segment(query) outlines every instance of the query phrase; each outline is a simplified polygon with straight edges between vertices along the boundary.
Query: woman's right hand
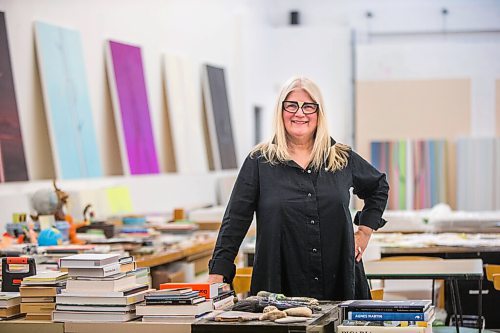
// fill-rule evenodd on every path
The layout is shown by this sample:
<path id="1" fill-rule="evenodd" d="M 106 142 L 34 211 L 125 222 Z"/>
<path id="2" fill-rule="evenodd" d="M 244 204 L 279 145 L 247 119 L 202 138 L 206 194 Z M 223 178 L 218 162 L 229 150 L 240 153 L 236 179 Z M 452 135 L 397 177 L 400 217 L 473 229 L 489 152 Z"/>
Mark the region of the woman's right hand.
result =
<path id="1" fill-rule="evenodd" d="M 223 281 L 223 275 L 215 274 L 209 274 L 208 283 L 222 283 Z"/>

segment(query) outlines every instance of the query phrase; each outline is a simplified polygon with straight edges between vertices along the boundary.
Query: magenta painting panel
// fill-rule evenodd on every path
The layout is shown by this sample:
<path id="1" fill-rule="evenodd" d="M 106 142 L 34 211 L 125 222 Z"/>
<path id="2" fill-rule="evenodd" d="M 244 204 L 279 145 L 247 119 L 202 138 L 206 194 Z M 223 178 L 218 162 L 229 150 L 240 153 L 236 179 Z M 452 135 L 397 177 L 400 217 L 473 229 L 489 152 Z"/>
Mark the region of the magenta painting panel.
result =
<path id="1" fill-rule="evenodd" d="M 123 165 L 127 174 L 153 174 L 159 172 L 159 168 L 151 122 L 141 51 L 140 47 L 113 41 L 108 41 L 108 68 L 116 122 L 118 131 Z"/>

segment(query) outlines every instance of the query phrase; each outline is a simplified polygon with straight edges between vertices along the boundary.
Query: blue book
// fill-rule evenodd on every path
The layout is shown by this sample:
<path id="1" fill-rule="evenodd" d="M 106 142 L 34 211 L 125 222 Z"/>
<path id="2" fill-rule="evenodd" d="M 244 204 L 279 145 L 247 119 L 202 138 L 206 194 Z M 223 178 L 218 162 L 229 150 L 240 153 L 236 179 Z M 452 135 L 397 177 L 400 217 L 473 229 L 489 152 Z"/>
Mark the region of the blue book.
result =
<path id="1" fill-rule="evenodd" d="M 378 321 L 428 321 L 430 318 L 430 311 L 417 313 L 415 312 L 348 312 L 348 320 L 355 320 Z"/>
<path id="2" fill-rule="evenodd" d="M 429 300 L 349 300 L 343 302 L 339 304 L 339 307 L 346 309 L 346 312 L 410 312 L 421 313 L 426 312 L 431 305 L 432 302 Z"/>

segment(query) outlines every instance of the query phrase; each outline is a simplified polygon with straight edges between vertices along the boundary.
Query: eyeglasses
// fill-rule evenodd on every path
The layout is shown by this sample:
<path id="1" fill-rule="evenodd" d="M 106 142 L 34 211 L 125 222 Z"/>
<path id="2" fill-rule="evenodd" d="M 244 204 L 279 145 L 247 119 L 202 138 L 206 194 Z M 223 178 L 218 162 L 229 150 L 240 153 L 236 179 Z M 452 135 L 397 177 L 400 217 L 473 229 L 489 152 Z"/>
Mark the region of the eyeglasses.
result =
<path id="1" fill-rule="evenodd" d="M 302 109 L 303 113 L 307 115 L 316 113 L 318 110 L 319 105 L 318 103 L 308 102 L 304 102 L 300 104 L 296 101 L 283 101 L 282 106 L 284 111 L 291 113 L 296 113 L 299 109 L 300 108 Z"/>

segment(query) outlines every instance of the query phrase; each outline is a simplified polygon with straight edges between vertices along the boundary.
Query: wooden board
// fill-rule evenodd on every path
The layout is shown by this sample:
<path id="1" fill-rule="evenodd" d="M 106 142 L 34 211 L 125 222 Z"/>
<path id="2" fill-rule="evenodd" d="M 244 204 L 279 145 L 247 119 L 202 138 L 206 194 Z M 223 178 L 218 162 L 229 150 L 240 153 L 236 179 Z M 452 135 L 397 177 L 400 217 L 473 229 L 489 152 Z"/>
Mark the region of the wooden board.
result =
<path id="1" fill-rule="evenodd" d="M 16 99 L 9 48 L 5 17 L 4 13 L 0 11 L 0 183 L 12 181 L 24 181 L 28 180 L 28 174 L 21 131 Z"/>
<path id="2" fill-rule="evenodd" d="M 159 166 L 150 115 L 142 56 L 140 47 L 109 40 L 106 45 L 107 67 L 116 125 L 118 134 L 122 160 L 122 164 L 125 170 L 125 174 L 159 174 Z"/>
<path id="3" fill-rule="evenodd" d="M 98 177 L 103 175 L 93 122 L 84 63 L 80 32 L 45 23 L 35 22 L 36 46 L 43 91 L 45 108 L 57 176 L 64 179 Z"/>
<path id="4" fill-rule="evenodd" d="M 231 115 L 226 82 L 224 68 L 208 65 L 203 66 L 203 94 L 205 101 L 205 108 L 209 134 L 210 138 L 210 144 L 215 170 L 226 169 L 235 169 L 238 167 L 237 163 L 235 145 L 231 123 Z"/>
<path id="5" fill-rule="evenodd" d="M 164 69 L 165 93 L 167 98 L 168 116 L 170 120 L 175 154 L 175 160 L 177 172 L 182 173 L 187 173 L 204 172 L 208 171 L 208 164 L 203 129 L 201 91 L 201 80 L 197 64 L 193 61 L 189 59 L 171 55 L 164 55 Z"/>

